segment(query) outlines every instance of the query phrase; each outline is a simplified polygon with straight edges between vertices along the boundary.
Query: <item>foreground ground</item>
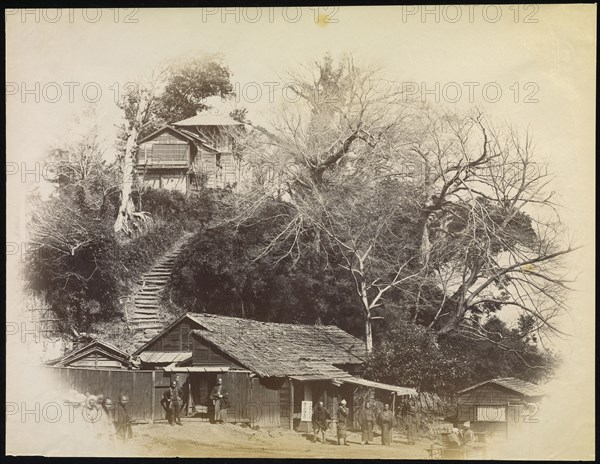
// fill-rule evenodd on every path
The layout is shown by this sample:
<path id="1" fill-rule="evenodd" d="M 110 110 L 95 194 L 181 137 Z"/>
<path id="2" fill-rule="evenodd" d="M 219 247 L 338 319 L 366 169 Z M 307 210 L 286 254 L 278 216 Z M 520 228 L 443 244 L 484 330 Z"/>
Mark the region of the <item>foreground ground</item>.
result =
<path id="1" fill-rule="evenodd" d="M 360 445 L 360 433 L 350 432 L 348 437 L 350 446 L 338 446 L 334 433 L 329 431 L 326 437 L 326 443 L 312 443 L 312 435 L 277 429 L 262 429 L 256 430 L 231 424 L 222 424 L 218 425 L 202 422 L 184 421 L 183 427 L 171 426 L 163 423 L 139 425 L 134 428 L 134 436 L 126 448 L 126 454 L 138 456 L 234 457 L 299 458 L 299 457 L 326 458 L 374 458 L 405 459 L 410 458 L 425 459 L 429 456 L 427 450 L 431 444 L 430 440 L 423 439 L 412 445 L 407 444 L 403 435 L 397 433 L 391 446 L 381 446 L 381 438 L 377 434 L 372 445 Z"/>

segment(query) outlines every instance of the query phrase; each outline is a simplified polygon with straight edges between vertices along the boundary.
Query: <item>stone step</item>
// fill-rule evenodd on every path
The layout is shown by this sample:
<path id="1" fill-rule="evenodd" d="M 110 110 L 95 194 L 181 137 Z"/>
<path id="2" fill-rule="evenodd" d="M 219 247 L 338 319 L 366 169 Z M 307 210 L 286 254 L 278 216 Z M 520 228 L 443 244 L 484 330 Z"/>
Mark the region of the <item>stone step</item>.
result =
<path id="1" fill-rule="evenodd" d="M 156 304 L 150 303 L 137 303 L 139 304 L 135 304 L 136 310 L 152 310 L 156 311 L 158 310 L 160 305 L 157 302 Z"/>
<path id="2" fill-rule="evenodd" d="M 148 321 L 158 321 L 159 317 L 158 313 L 151 314 L 137 313 L 136 311 L 132 317 L 132 321 L 137 321 L 141 320 Z"/>
<path id="3" fill-rule="evenodd" d="M 135 324 L 139 330 L 140 329 L 146 330 L 151 329 L 160 330 L 163 326 L 164 325 L 160 322 L 152 322 L 140 321 Z"/>
<path id="4" fill-rule="evenodd" d="M 134 296 L 134 301 L 156 301 L 160 300 L 160 295 L 148 295 L 138 294 L 135 298 Z"/>
<path id="5" fill-rule="evenodd" d="M 136 309 L 133 313 L 134 318 L 138 315 L 145 317 L 150 317 L 148 316 L 154 317 L 158 316 L 159 312 L 158 308 L 136 308 Z"/>

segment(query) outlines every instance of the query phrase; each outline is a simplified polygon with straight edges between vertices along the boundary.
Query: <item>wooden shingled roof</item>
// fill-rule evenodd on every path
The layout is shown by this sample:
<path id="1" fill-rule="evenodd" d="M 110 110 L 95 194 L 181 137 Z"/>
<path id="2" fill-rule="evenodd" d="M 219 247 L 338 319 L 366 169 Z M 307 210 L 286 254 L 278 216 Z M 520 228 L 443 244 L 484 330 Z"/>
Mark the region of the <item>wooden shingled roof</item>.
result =
<path id="1" fill-rule="evenodd" d="M 332 377 L 338 378 L 348 376 L 347 372 L 335 366 L 347 364 L 361 364 L 366 356 L 365 343 L 335 326 L 289 324 L 264 322 L 239 318 L 197 313 L 187 313 L 188 317 L 200 325 L 201 329 L 193 330 L 193 334 L 207 341 L 244 366 L 261 376 L 279 376 L 308 375 Z"/>
<path id="2" fill-rule="evenodd" d="M 531 397 L 538 396 L 544 396 L 545 392 L 537 385 L 514 377 L 508 377 L 504 378 L 498 378 L 489 380 L 469 387 L 458 392 L 460 394 L 465 393 L 481 386 L 488 384 L 494 384 L 513 391 L 522 395 Z"/>
<path id="3" fill-rule="evenodd" d="M 90 354 L 97 352 L 102 354 L 110 358 L 117 360 L 123 364 L 127 364 L 129 360 L 129 355 L 112 345 L 106 342 L 98 340 L 94 340 L 89 343 L 79 348 L 74 349 L 60 358 L 52 361 L 47 364 L 58 366 L 64 366 Z"/>

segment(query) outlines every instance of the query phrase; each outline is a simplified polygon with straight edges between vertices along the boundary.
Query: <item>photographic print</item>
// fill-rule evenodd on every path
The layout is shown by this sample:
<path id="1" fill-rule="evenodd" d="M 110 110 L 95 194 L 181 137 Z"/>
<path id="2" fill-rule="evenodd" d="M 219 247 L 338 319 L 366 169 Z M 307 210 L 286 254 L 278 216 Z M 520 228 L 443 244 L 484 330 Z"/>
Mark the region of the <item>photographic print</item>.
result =
<path id="1" fill-rule="evenodd" d="M 249 458 L 594 460 L 595 425 L 595 195 L 596 5 L 482 5 L 32 9 L 6 9 L 6 451 L 7 455 Z"/>

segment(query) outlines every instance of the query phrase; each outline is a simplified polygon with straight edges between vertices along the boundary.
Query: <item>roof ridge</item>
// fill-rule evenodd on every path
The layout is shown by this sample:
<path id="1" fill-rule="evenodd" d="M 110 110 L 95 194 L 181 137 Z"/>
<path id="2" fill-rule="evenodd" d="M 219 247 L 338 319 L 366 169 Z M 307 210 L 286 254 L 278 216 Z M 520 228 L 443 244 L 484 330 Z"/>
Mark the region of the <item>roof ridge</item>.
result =
<path id="1" fill-rule="evenodd" d="M 189 312 L 185 314 L 191 317 L 199 316 L 208 317 L 234 319 L 242 321 L 249 321 L 255 323 L 286 326 L 298 327 L 321 328 L 332 328 L 343 331 L 340 327 L 332 324 L 322 325 L 316 325 L 296 323 L 281 322 L 269 321 L 261 321 L 254 319 L 245 318 L 234 316 L 230 316 L 222 315 L 211 313 L 197 313 Z"/>

